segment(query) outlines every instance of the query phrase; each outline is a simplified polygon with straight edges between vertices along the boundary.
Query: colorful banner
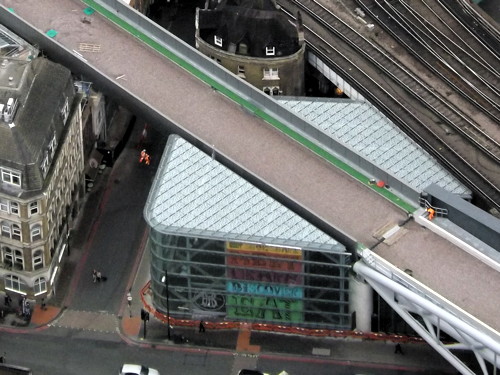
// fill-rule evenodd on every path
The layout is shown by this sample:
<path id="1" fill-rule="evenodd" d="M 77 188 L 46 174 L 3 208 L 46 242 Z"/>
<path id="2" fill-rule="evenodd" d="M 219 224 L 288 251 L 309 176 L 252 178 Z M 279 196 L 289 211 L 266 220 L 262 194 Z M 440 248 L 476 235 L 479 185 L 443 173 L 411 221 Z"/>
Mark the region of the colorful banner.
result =
<path id="1" fill-rule="evenodd" d="M 228 252 L 245 253 L 255 255 L 262 255 L 280 257 L 292 259 L 302 259 L 302 250 L 300 249 L 281 247 L 273 246 L 269 246 L 261 244 L 255 244 L 235 242 L 226 242 L 226 248 Z"/>
<path id="2" fill-rule="evenodd" d="M 262 256 L 258 258 L 232 255 L 227 255 L 226 259 L 228 260 L 226 262 L 229 266 L 246 267 L 275 270 L 279 271 L 292 272 L 301 272 L 302 268 L 302 262 L 297 262 L 289 261 L 272 259 L 266 258 Z"/>
<path id="3" fill-rule="evenodd" d="M 226 285 L 226 289 L 229 293 L 242 294 L 249 294 L 266 296 L 279 297 L 301 299 L 303 298 L 303 289 L 299 287 L 292 287 L 280 285 L 273 284 L 255 283 L 251 283 L 240 281 L 227 281 Z"/>
<path id="4" fill-rule="evenodd" d="M 287 284 L 294 285 L 303 285 L 303 275 L 298 273 L 280 273 L 271 271 L 259 270 L 248 268 L 229 268 L 228 266 L 226 274 L 228 279 L 232 279 L 241 280 L 262 282 L 269 283 Z"/>
<path id="5" fill-rule="evenodd" d="M 299 300 L 287 299 L 272 297 L 242 296 L 238 295 L 229 295 L 226 306 L 227 317 L 238 319 L 252 319 L 270 321 L 292 323 L 299 323 L 303 322 L 303 301 Z"/>

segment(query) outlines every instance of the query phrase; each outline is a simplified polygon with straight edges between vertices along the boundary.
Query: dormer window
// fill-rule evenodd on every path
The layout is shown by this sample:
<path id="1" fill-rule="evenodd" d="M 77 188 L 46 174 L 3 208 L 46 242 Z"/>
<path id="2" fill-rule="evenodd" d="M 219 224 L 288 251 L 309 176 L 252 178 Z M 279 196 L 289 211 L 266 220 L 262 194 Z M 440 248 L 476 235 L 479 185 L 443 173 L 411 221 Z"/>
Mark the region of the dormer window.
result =
<path id="1" fill-rule="evenodd" d="M 57 143 L 56 134 L 54 133 L 52 140 L 49 142 L 48 149 L 49 158 L 52 159 L 55 153 L 56 147 L 57 147 Z"/>
<path id="2" fill-rule="evenodd" d="M 63 123 L 66 123 L 67 117 L 68 119 L 69 111 L 69 101 L 67 96 L 65 99 L 65 103 L 62 109 L 61 110 L 61 114 L 63 119 Z"/>
<path id="3" fill-rule="evenodd" d="M 2 168 L 0 169 L 1 177 L 2 181 L 6 183 L 18 186 L 21 186 L 21 175 L 20 173 L 15 171 Z"/>
<path id="4" fill-rule="evenodd" d="M 214 44 L 217 46 L 222 47 L 223 43 L 223 42 L 222 38 L 215 35 L 214 38 Z"/>
<path id="5" fill-rule="evenodd" d="M 266 56 L 274 56 L 275 54 L 275 47 L 266 47 Z"/>
<path id="6" fill-rule="evenodd" d="M 242 55 L 247 55 L 248 53 L 248 48 L 247 44 L 243 43 L 240 43 L 238 47 L 238 53 Z"/>
<path id="7" fill-rule="evenodd" d="M 41 165 L 42 173 L 44 177 L 46 176 L 49 168 L 50 163 L 49 161 L 49 157 L 48 153 L 46 153 Z"/>

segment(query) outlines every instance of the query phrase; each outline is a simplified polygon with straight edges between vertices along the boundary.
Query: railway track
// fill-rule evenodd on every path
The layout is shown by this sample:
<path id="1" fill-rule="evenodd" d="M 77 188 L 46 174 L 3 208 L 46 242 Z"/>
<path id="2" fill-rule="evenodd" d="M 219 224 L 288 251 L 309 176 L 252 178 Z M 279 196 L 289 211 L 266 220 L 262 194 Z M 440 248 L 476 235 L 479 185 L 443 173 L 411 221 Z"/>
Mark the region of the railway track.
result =
<path id="1" fill-rule="evenodd" d="M 500 62 L 496 56 L 490 56 L 491 63 L 485 60 L 486 55 L 480 56 L 471 49 L 463 47 L 469 42 L 464 40 L 456 33 L 451 38 L 436 27 L 434 20 L 430 20 L 405 1 L 393 2 L 370 0 L 358 0 L 381 24 L 387 27 L 387 31 L 426 65 L 431 70 L 446 80 L 470 101 L 496 121 L 500 121 L 500 74 L 497 70 L 500 65 Z M 453 17 L 440 18 L 441 23 Z M 432 12 L 432 8 L 426 7 L 427 13 Z M 421 5 L 427 5 L 423 0 Z M 456 38 L 459 42 L 455 43 Z"/>
<path id="2" fill-rule="evenodd" d="M 334 69 L 341 69 L 337 66 L 340 59 L 351 57 L 349 65 L 342 71 L 352 80 L 355 87 L 380 108 L 395 122 L 399 124 L 407 133 L 452 171 L 474 191 L 488 201 L 492 205 L 500 208 L 500 180 L 491 180 L 477 163 L 476 148 L 480 147 L 483 154 L 481 162 L 488 164 L 487 168 L 497 168 L 500 158 L 499 149 L 494 140 L 486 147 L 475 142 L 473 148 L 470 141 L 476 135 L 461 133 L 462 137 L 469 138 L 469 142 L 460 147 L 451 147 L 446 131 L 440 123 L 443 121 L 443 112 L 452 111 L 451 107 L 447 102 L 390 56 L 365 38 L 317 1 L 311 0 L 282 0 L 279 5 L 291 15 L 300 10 L 304 15 L 304 25 L 308 26 L 306 34 L 307 44 L 328 58 Z M 359 62 L 371 65 L 371 70 L 362 72 Z M 456 121 L 461 121 L 462 117 L 455 118 L 451 121 L 445 117 L 445 122 L 452 124 Z M 359 77 L 366 81 L 369 76 L 378 78 L 362 83 Z M 410 96 L 412 101 L 405 101 L 402 96 Z M 323 42 L 317 41 L 317 37 L 323 37 Z M 421 97 L 429 95 L 425 100 Z M 450 113 L 456 114 L 456 110 Z"/>
<path id="3" fill-rule="evenodd" d="M 472 32 L 490 52 L 500 57 L 500 30 L 493 25 L 487 20 L 478 14 L 475 8 L 468 1 L 460 0 L 438 0 L 436 1 L 446 7 L 450 13 L 451 13 L 464 24 L 469 25 Z"/>
<path id="4" fill-rule="evenodd" d="M 470 37 L 465 40 L 455 32 L 452 38 L 434 26 L 451 20 L 451 28 L 458 29 L 457 21 L 450 15 L 449 17 L 440 16 L 441 23 L 433 19 L 429 20 L 429 14 L 437 14 L 423 1 L 418 3 L 427 11 L 424 15 L 403 0 L 396 2 L 388 2 L 384 0 L 357 0 L 364 10 L 404 46 L 430 70 L 445 81 L 466 99 L 491 118 L 496 124 L 500 124 L 500 74 L 498 70 L 500 66 L 500 61 L 497 56 L 491 54 L 480 56 L 469 46 L 466 50 L 463 46 L 473 44 L 471 39 L 478 40 Z M 468 124 L 464 131 L 471 132 L 472 140 L 477 139 L 477 143 L 484 144 L 490 142 L 488 132 L 482 130 L 480 126 L 466 120 Z M 452 116 L 448 118 L 458 126 L 462 126 Z M 498 142 L 493 142 L 492 146 L 499 148 Z"/>

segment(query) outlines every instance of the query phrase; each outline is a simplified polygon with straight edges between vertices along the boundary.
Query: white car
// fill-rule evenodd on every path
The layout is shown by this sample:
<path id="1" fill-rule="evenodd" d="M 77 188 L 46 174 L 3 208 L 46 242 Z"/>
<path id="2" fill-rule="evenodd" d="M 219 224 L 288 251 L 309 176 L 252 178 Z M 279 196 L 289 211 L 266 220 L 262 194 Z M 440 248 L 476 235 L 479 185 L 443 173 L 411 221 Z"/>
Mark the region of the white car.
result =
<path id="1" fill-rule="evenodd" d="M 119 375 L 160 375 L 158 371 L 158 370 L 144 366 L 135 364 L 123 364 L 120 370 Z"/>

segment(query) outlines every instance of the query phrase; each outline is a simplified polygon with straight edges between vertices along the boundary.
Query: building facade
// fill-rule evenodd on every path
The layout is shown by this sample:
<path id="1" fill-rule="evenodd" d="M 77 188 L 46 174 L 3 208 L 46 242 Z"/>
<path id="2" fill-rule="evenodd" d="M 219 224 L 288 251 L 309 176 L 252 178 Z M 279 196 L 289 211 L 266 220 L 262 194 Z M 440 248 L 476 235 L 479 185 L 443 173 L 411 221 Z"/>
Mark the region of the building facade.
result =
<path id="1" fill-rule="evenodd" d="M 253 1 L 224 0 L 217 3 L 208 0 L 204 9 L 196 8 L 195 31 L 196 48 L 202 53 L 210 57 L 233 73 L 269 95 L 301 96 L 305 94 L 304 69 L 305 44 L 303 34 L 303 27 L 299 17 L 296 25 L 291 24 L 288 19 L 271 0 Z"/>
<path id="2" fill-rule="evenodd" d="M 319 326 L 340 329 L 351 328 L 351 316 L 349 310 L 349 274 L 351 255 L 345 247 L 268 196 L 178 136 L 170 136 L 145 208 L 145 219 L 150 228 L 148 246 L 151 256 L 151 287 L 154 309 L 175 318 L 198 319 L 221 321 L 246 321 L 315 327 Z"/>
<path id="3" fill-rule="evenodd" d="M 1 228 L 0 243 L 0 290 L 32 297 L 50 297 L 54 291 L 54 284 L 61 268 L 62 257 L 67 248 L 67 242 L 72 219 L 77 215 L 79 199 L 83 193 L 82 185 L 84 169 L 80 96 L 75 93 L 71 72 L 62 66 L 40 57 L 28 62 L 15 59 L 4 58 L 0 64 L 0 221 Z"/>

